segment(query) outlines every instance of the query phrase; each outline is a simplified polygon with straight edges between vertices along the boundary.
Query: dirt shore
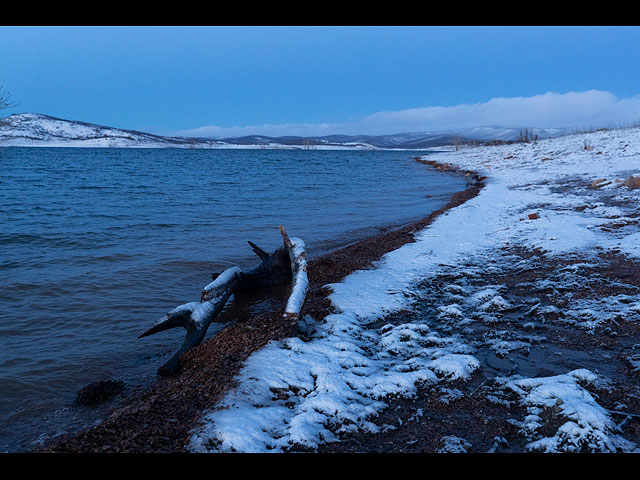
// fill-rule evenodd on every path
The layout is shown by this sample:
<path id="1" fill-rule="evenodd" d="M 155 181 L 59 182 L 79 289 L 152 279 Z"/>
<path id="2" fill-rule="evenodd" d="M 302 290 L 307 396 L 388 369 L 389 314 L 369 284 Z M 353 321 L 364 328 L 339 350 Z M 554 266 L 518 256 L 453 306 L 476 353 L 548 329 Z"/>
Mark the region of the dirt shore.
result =
<path id="1" fill-rule="evenodd" d="M 124 404 L 113 411 L 108 418 L 96 426 L 80 432 L 56 437 L 37 451 L 46 453 L 61 452 L 184 452 L 189 433 L 205 410 L 219 401 L 234 384 L 234 377 L 250 355 L 272 340 L 303 335 L 295 324 L 288 323 L 282 318 L 283 304 L 280 309 L 240 321 L 223 329 L 214 336 L 183 356 L 180 375 L 169 378 L 161 378 L 148 390 L 125 399 Z M 445 211 L 460 205 L 478 194 L 483 186 L 483 178 L 470 171 L 463 171 L 449 165 L 415 159 L 441 171 L 454 171 L 469 178 L 469 188 L 453 195 L 447 204 L 424 219 L 396 229 L 392 229 L 312 260 L 308 264 L 309 290 L 301 313 L 320 320 L 332 311 L 327 296 L 330 292 L 323 286 L 339 281 L 355 270 L 367 268 L 386 253 L 414 240 L 414 233 L 424 228 Z M 286 296 L 284 287 L 281 293 L 282 299 Z"/>
<path id="2" fill-rule="evenodd" d="M 436 453 L 440 452 L 499 453 L 524 453 L 532 439 L 523 433 L 523 426 L 532 411 L 524 407 L 514 394 L 503 389 L 497 378 L 519 374 L 533 378 L 552 377 L 560 373 L 585 368 L 603 374 L 607 381 L 583 385 L 582 395 L 592 395 L 613 419 L 616 433 L 623 433 L 626 440 L 640 445 L 640 370 L 633 360 L 640 345 L 640 324 L 623 316 L 592 329 L 579 327 L 563 318 L 563 311 L 568 303 L 578 298 L 604 299 L 637 293 L 635 286 L 640 286 L 640 263 L 616 254 L 601 254 L 597 264 L 585 263 L 585 258 L 549 259 L 537 252 L 507 250 L 501 263 L 490 265 L 492 272 L 476 276 L 468 284 L 480 290 L 502 284 L 501 297 L 517 307 L 496 316 L 461 326 L 447 325 L 447 320 L 441 318 L 442 330 L 457 335 L 477 347 L 475 355 L 483 365 L 469 380 L 451 382 L 446 385 L 423 385 L 414 397 L 388 399 L 386 408 L 373 421 L 381 430 L 375 434 L 359 433 L 340 436 L 340 441 L 321 445 L 317 451 L 323 453 Z M 385 323 L 392 324 L 435 317 L 434 308 L 444 289 L 461 277 L 454 272 L 447 272 L 420 288 L 433 301 L 419 303 L 414 311 L 401 313 L 385 318 Z M 536 434 L 552 436 L 570 419 L 557 407 L 537 411 Z M 542 284 L 560 273 L 566 278 L 567 272 L 576 272 L 561 292 L 549 286 L 537 291 L 530 285 Z M 540 309 L 547 308 L 550 313 L 543 318 L 530 315 L 531 303 L 525 303 L 532 294 L 543 294 Z M 577 448 L 577 452 L 599 451 L 602 447 L 593 439 Z M 518 268 L 523 259 L 537 262 L 533 269 Z"/>

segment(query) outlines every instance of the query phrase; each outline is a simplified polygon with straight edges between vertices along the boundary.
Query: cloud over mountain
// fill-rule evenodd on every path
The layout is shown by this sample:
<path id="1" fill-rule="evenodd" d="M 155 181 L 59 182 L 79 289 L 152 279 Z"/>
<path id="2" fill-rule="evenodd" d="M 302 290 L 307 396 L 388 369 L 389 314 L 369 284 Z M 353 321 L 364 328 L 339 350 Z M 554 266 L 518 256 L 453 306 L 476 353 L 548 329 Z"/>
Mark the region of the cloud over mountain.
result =
<path id="1" fill-rule="evenodd" d="M 528 97 L 494 98 L 486 102 L 451 106 L 430 106 L 394 111 L 385 111 L 374 113 L 352 121 L 342 123 L 261 125 L 224 127 L 213 125 L 175 132 L 176 135 L 208 137 L 218 138 L 251 135 L 281 136 L 285 135 L 316 136 L 335 134 L 360 134 L 379 135 L 403 132 L 432 132 L 453 130 L 490 125 L 533 126 L 544 128 L 598 127 L 625 124 L 640 120 L 640 94 L 629 98 L 619 98 L 607 91 L 591 90 L 580 92 L 557 93 L 551 92 Z"/>

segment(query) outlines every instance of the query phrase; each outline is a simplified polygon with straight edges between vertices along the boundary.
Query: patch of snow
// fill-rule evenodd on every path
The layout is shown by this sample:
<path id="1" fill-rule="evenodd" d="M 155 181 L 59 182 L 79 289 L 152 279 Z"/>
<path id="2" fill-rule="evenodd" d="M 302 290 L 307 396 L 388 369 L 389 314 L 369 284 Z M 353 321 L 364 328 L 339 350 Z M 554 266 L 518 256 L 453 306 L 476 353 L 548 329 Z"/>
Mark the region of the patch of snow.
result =
<path id="1" fill-rule="evenodd" d="M 583 385 L 593 383 L 599 378 L 587 369 L 578 369 L 562 375 L 538 378 L 525 378 L 515 377 L 498 379 L 504 388 L 515 392 L 520 398 L 521 403 L 526 406 L 529 414 L 519 423 L 521 430 L 533 440 L 525 446 L 527 450 L 551 453 L 564 452 L 631 452 L 636 450 L 636 445 L 617 434 L 615 424 L 605 409 L 599 405 Z M 561 424 L 553 436 L 544 436 L 538 433 L 545 421 L 546 411 L 562 420 Z"/>
<path id="2" fill-rule="evenodd" d="M 462 438 L 454 436 L 444 436 L 440 440 L 444 447 L 438 450 L 438 453 L 466 453 L 471 446 L 469 442 Z"/>
<path id="3" fill-rule="evenodd" d="M 297 444 L 312 449 L 321 443 L 334 440 L 335 434 L 354 431 L 379 431 L 369 419 L 386 406 L 384 399 L 390 395 L 412 395 L 419 385 L 466 377 L 478 367 L 478 361 L 467 353 L 470 348 L 455 339 L 436 335 L 423 325 L 384 326 L 378 330 L 365 329 L 354 314 L 341 313 L 329 315 L 317 329 L 309 343 L 293 338 L 271 343 L 248 359 L 239 380 L 239 387 L 228 395 L 220 405 L 206 416 L 204 424 L 193 432 L 189 446 L 191 451 L 254 452 L 282 451 Z"/>

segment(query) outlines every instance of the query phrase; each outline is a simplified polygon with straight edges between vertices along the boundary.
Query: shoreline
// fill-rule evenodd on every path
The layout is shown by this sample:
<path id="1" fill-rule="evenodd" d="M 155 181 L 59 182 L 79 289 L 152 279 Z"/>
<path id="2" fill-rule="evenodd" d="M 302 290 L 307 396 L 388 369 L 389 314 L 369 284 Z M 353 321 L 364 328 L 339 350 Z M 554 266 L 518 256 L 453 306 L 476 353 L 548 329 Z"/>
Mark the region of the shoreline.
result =
<path id="1" fill-rule="evenodd" d="M 338 283 L 329 284 L 332 313 L 319 322 L 305 322 L 311 336 L 305 341 L 295 337 L 272 343 L 251 356 L 237 378 L 238 385 L 210 410 L 192 433 L 186 449 L 192 452 L 475 452 L 638 452 L 640 443 L 640 304 L 640 190 L 637 186 L 640 128 L 591 132 L 544 141 L 461 149 L 454 158 L 457 166 L 488 176 L 481 194 L 435 218 L 432 225 L 415 233 L 416 240 L 386 254 L 373 268 L 356 270 Z M 449 162 L 452 156 L 434 154 L 429 160 Z"/>
<path id="2" fill-rule="evenodd" d="M 639 452 L 640 438 L 640 260 L 640 224 L 639 191 L 623 179 L 637 174 L 639 129 L 632 131 L 603 131 L 551 141 L 461 152 L 455 160 L 490 176 L 481 200 L 456 213 L 457 222 L 468 225 L 466 234 L 478 243 L 470 249 L 458 237 L 450 243 L 462 256 L 452 255 L 411 291 L 417 297 L 411 312 L 397 312 L 387 317 L 372 329 L 407 332 L 410 325 L 424 325 L 431 336 L 442 335 L 459 340 L 477 360 L 478 369 L 460 378 L 442 377 L 418 384 L 413 393 L 385 398 L 385 407 L 371 420 L 375 425 L 367 431 L 344 431 L 337 442 L 323 442 L 314 451 L 321 453 L 520 453 L 529 452 L 620 453 Z M 440 236 L 459 237 L 456 225 L 440 225 Z M 417 342 L 410 354 L 421 355 L 434 340 Z"/>
<path id="3" fill-rule="evenodd" d="M 183 356 L 181 373 L 176 377 L 158 378 L 149 389 L 126 398 L 106 419 L 98 425 L 81 431 L 52 438 L 35 451 L 42 452 L 184 452 L 191 431 L 206 410 L 223 398 L 225 393 L 235 386 L 234 378 L 250 354 L 259 350 L 270 341 L 295 336 L 304 336 L 297 326 L 285 322 L 279 309 L 226 326 L 209 339 Z M 429 165 L 437 170 L 453 172 L 469 177 L 472 186 L 453 194 L 447 204 L 422 219 L 361 240 L 308 261 L 309 290 L 301 314 L 320 319 L 331 313 L 332 309 L 328 296 L 331 292 L 324 286 L 340 281 L 354 271 L 367 268 L 384 255 L 414 240 L 414 234 L 423 229 L 445 212 L 462 204 L 477 195 L 484 188 L 483 177 L 470 170 L 465 170 L 448 164 L 429 161 L 416 157 L 417 162 Z"/>

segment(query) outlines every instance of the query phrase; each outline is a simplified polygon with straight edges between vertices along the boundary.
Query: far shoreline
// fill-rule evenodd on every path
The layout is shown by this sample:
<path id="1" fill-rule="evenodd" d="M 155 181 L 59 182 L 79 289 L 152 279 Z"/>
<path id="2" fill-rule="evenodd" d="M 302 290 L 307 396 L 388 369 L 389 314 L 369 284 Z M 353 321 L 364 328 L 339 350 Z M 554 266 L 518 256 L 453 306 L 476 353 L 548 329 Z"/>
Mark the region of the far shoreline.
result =
<path id="1" fill-rule="evenodd" d="M 297 145 L 275 144 L 271 145 L 249 144 L 230 144 L 222 146 L 209 146 L 199 147 L 171 145 L 131 145 L 127 146 L 91 144 L 87 145 L 79 144 L 28 144 L 18 145 L 4 144 L 0 141 L 0 149 L 17 148 L 15 149 L 32 148 L 39 149 L 50 148 L 55 149 L 59 148 L 80 149 L 97 149 L 101 150 L 108 149 L 157 150 L 185 150 L 194 151 L 227 150 L 286 150 L 309 151 L 359 151 L 366 152 L 370 151 L 411 152 L 421 152 L 424 154 L 432 152 L 454 152 L 455 148 L 449 145 L 440 145 L 431 147 L 419 148 L 390 148 L 376 147 L 372 145 L 346 146 L 348 145 L 315 145 L 309 148 L 302 145 Z"/>

